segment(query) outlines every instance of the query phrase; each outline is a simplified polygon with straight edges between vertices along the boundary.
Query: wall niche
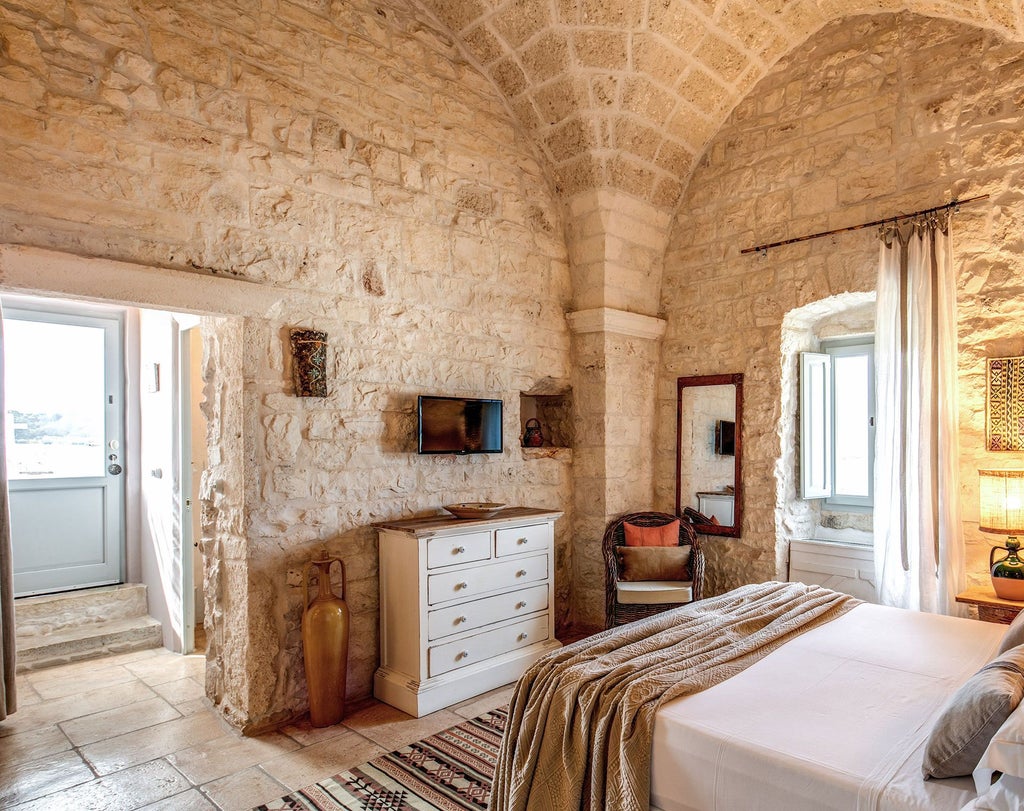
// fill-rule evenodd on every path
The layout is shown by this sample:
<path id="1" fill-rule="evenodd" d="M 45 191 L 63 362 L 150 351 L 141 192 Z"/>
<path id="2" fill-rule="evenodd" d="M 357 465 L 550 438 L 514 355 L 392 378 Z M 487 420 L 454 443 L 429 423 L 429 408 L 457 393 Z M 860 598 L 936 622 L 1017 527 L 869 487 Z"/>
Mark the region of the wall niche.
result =
<path id="1" fill-rule="evenodd" d="M 537 383 L 528 390 L 520 393 L 520 425 L 519 442 L 525 458 L 559 455 L 563 452 L 567 452 L 573 446 L 572 389 L 566 382 L 545 378 Z M 543 444 L 538 447 L 528 447 L 524 445 L 524 439 L 527 433 L 528 423 L 532 420 L 539 421 Z"/>

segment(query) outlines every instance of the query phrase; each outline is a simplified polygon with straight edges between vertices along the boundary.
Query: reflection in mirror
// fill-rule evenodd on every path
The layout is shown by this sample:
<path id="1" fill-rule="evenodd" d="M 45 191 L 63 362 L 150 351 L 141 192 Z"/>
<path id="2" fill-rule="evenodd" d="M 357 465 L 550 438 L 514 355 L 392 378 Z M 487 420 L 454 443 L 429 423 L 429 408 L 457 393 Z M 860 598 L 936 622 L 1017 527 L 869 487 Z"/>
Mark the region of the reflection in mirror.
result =
<path id="1" fill-rule="evenodd" d="M 677 514 L 682 515 L 685 508 L 691 508 L 707 518 L 707 523 L 697 523 L 696 530 L 704 534 L 740 537 L 742 505 L 741 478 L 742 373 L 678 378 L 678 401 L 676 503 Z"/>

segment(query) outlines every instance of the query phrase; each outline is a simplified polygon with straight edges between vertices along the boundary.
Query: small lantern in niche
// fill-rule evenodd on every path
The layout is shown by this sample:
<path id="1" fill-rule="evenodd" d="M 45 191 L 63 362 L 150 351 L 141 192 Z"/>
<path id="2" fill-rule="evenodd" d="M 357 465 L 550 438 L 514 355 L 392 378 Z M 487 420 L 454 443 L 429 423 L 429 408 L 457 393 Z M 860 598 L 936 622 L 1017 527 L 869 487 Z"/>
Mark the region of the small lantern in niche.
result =
<path id="1" fill-rule="evenodd" d="M 327 334 L 322 331 L 307 329 L 291 329 L 290 339 L 293 362 L 293 377 L 296 396 L 305 397 L 327 397 Z"/>

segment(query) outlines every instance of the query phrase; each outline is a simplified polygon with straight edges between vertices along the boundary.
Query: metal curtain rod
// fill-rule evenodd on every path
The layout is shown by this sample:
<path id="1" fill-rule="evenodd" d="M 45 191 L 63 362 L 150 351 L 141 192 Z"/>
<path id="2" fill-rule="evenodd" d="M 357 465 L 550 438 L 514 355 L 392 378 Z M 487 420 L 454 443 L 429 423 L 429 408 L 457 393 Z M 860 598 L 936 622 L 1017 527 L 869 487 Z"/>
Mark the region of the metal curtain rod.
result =
<path id="1" fill-rule="evenodd" d="M 857 225 L 821 232 L 748 248 L 740 250 L 741 254 L 758 252 L 766 254 L 769 249 L 841 233 L 877 226 L 947 209 L 954 208 L 984 200 L 990 198 L 987 194 L 960 200 L 954 200 L 945 204 L 907 214 L 898 215 Z"/>

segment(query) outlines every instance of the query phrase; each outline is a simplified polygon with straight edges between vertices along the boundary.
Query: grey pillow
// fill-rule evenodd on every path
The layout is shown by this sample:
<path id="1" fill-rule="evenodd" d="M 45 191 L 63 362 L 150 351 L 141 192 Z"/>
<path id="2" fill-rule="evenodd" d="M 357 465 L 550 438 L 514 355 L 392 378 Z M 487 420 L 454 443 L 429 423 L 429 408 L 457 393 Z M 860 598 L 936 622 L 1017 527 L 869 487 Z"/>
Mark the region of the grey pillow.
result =
<path id="1" fill-rule="evenodd" d="M 1011 649 L 1024 643 L 1024 611 L 1021 611 L 1014 619 L 1009 626 L 999 647 L 997 656 Z"/>
<path id="2" fill-rule="evenodd" d="M 1008 650 L 983 667 L 955 692 L 937 720 L 926 743 L 922 769 L 925 777 L 941 778 L 968 775 L 972 773 L 995 733 L 1024 697 L 1024 645 Z"/>

